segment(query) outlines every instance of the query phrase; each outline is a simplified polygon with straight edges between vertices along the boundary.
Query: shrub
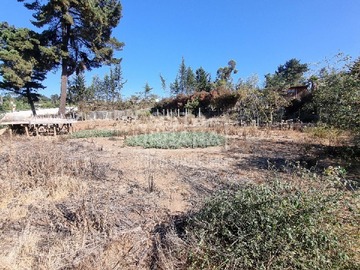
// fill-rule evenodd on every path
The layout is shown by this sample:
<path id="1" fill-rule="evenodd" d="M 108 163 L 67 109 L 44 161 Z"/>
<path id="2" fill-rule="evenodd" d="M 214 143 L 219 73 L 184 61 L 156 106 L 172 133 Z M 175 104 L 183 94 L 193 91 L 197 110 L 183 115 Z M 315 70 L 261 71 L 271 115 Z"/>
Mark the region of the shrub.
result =
<path id="1" fill-rule="evenodd" d="M 187 255 L 189 268 L 194 269 L 356 269 L 355 263 L 351 264 L 350 255 L 344 247 L 345 238 L 342 232 L 340 237 L 337 230 L 338 221 L 335 214 L 338 209 L 338 203 L 342 193 L 338 191 L 330 192 L 325 189 L 311 188 L 307 190 L 298 188 L 291 184 L 282 184 L 276 182 L 269 185 L 247 185 L 238 189 L 234 189 L 221 192 L 208 201 L 200 211 L 189 218 L 185 227 L 186 234 L 185 239 L 189 246 Z"/>
<path id="2" fill-rule="evenodd" d="M 125 144 L 129 146 L 141 146 L 145 148 L 159 148 L 166 149 L 191 148 L 206 147 L 222 145 L 225 143 L 225 139 L 223 136 L 211 133 L 199 132 L 176 132 L 172 133 L 160 133 L 140 135 L 132 137 L 130 137 L 125 140 Z"/>

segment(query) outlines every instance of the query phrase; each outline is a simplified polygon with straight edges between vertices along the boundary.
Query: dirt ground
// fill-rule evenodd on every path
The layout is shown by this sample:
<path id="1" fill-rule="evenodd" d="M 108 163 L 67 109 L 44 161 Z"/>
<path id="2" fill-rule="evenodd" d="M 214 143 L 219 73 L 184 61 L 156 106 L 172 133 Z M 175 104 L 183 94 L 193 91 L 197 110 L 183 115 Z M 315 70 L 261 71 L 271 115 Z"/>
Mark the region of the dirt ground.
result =
<path id="1" fill-rule="evenodd" d="M 319 164 L 326 166 L 330 164 L 326 159 L 316 160 L 315 150 L 325 142 L 316 141 L 307 133 L 291 130 L 269 130 L 235 126 L 227 120 L 191 120 L 147 120 L 130 123 L 111 121 L 80 122 L 75 124 L 75 130 L 92 129 L 108 129 L 122 131 L 123 137 L 72 139 L 68 136 L 46 137 L 32 137 L 16 136 L 11 139 L 3 135 L 0 139 L 0 269 L 156 269 L 154 250 L 154 241 L 159 224 L 164 224 L 172 217 L 196 211 L 204 200 L 216 191 L 234 184 L 263 181 L 271 175 L 271 168 L 278 169 L 290 162 L 307 162 L 308 166 Z M 183 149 L 171 150 L 134 148 L 123 145 L 125 137 L 137 134 L 180 130 L 203 130 L 224 134 L 228 140 L 224 146 L 201 149 Z"/>

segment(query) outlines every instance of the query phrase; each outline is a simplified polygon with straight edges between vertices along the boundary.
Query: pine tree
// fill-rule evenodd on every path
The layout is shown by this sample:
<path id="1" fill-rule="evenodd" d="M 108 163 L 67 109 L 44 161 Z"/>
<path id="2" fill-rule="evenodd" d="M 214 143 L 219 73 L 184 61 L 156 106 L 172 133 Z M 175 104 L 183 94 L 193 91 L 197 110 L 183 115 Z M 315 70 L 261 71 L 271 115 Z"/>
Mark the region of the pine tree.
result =
<path id="1" fill-rule="evenodd" d="M 16 28 L 5 23 L 0 23 L 0 75 L 3 79 L 0 83 L 1 88 L 26 97 L 34 116 L 36 114 L 34 102 L 38 101 L 39 94 L 36 93 L 38 89 L 42 89 L 46 88 L 40 83 L 45 79 L 47 71 L 51 69 L 56 59 L 53 49 L 45 46 L 45 42 L 42 36 L 26 28 Z"/>
<path id="2" fill-rule="evenodd" d="M 77 103 L 85 101 L 89 99 L 87 91 L 85 77 L 83 72 L 76 74 L 76 75 L 73 79 L 69 81 L 68 93 L 67 98 L 69 103 L 77 104 Z"/>
<path id="3" fill-rule="evenodd" d="M 186 93 L 186 89 L 187 71 L 187 67 L 186 67 L 184 58 L 182 58 L 182 61 L 179 68 L 178 76 L 179 80 L 178 79 L 179 85 L 179 93 L 185 94 Z"/>
<path id="4" fill-rule="evenodd" d="M 205 71 L 202 67 L 201 67 L 196 70 L 196 91 L 200 92 L 203 91 L 210 92 L 211 88 L 211 82 L 210 84 L 211 78 L 210 74 Z"/>
<path id="5" fill-rule="evenodd" d="M 112 29 L 117 26 L 121 17 L 122 6 L 118 0 L 89 0 L 85 1 L 73 0 L 48 0 L 44 2 L 39 0 L 17 0 L 20 2 L 25 2 L 25 7 L 34 11 L 33 17 L 36 19 L 32 23 L 39 28 L 45 28 L 42 34 L 47 36 L 51 45 L 56 46 L 58 53 L 61 57 L 60 63 L 61 67 L 61 96 L 59 114 L 63 115 L 65 111 L 67 88 L 68 77 L 74 73 L 78 73 L 86 69 L 88 70 L 99 67 L 104 64 L 118 63 L 120 61 L 113 56 L 114 50 L 119 50 L 125 45 L 112 36 Z"/>
<path id="6" fill-rule="evenodd" d="M 192 94 L 195 92 L 196 84 L 195 74 L 191 68 L 192 67 L 188 67 L 186 71 L 186 93 L 187 95 Z"/>
<path id="7" fill-rule="evenodd" d="M 289 87 L 294 86 L 301 85 L 305 83 L 304 77 L 304 73 L 308 71 L 308 64 L 301 64 L 299 59 L 291 59 L 284 64 L 285 65 L 280 65 L 274 74 L 267 74 L 265 77 L 265 88 L 269 88 L 278 89 L 279 91 L 283 90 L 287 90 Z"/>
<path id="8" fill-rule="evenodd" d="M 110 70 L 109 83 L 108 88 L 109 86 L 108 92 L 109 96 L 109 100 L 113 103 L 121 98 L 121 91 L 127 81 L 125 80 L 124 80 L 122 72 L 121 64 L 120 63 L 116 65 L 114 69 L 111 68 Z"/>
<path id="9" fill-rule="evenodd" d="M 153 89 L 149 84 L 147 81 L 144 87 L 144 100 L 147 100 L 148 99 L 152 89 Z"/>

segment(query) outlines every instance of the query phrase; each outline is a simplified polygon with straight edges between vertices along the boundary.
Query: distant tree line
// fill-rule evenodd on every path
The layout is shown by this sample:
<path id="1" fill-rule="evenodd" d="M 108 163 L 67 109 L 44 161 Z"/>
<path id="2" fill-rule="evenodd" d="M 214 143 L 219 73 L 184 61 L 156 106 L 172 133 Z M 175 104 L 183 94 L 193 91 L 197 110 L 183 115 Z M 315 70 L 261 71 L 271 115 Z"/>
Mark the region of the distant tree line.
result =
<path id="1" fill-rule="evenodd" d="M 315 72 L 310 72 L 308 64 L 302 63 L 297 59 L 291 59 L 278 67 L 274 73 L 265 75 L 263 86 L 259 86 L 257 76 L 234 82 L 233 75 L 237 73 L 236 61 L 231 60 L 224 66 L 217 69 L 215 79 L 202 66 L 194 70 L 186 65 L 183 57 L 174 81 L 168 84 L 165 78 L 160 73 L 161 87 L 172 95 L 157 102 L 157 96 L 152 93 L 153 88 L 147 82 L 141 90 L 125 100 L 121 97 L 121 91 L 126 81 L 123 77 L 121 66 L 121 59 L 114 57 L 114 52 L 121 49 L 125 45 L 112 36 L 112 31 L 118 24 L 121 18 L 122 8 L 118 0 L 85 1 L 69 0 L 65 1 L 45 0 L 17 0 L 24 3 L 25 7 L 33 12 L 33 23 L 40 31 L 35 31 L 10 25 L 6 22 L 0 22 L 0 90 L 13 94 L 2 97 L 0 101 L 0 110 L 8 110 L 11 102 L 17 104 L 17 109 L 27 106 L 36 115 L 36 103 L 41 102 L 43 107 L 48 105 L 59 106 L 59 114 L 64 115 L 66 104 L 77 105 L 84 110 L 139 108 L 152 108 L 157 111 L 183 109 L 195 113 L 200 110 L 206 115 L 231 113 L 241 122 L 271 123 L 289 119 L 310 122 L 316 122 L 339 128 L 360 131 L 360 117 L 359 93 L 360 85 L 360 57 L 352 62 L 341 58 L 334 66 L 328 65 Z M 45 88 L 43 82 L 48 72 L 57 69 L 61 71 L 61 88 L 60 95 L 53 95 L 46 101 L 38 92 Z M 110 72 L 102 78 L 94 76 L 90 86 L 86 86 L 84 72 L 103 65 L 110 65 Z"/>
<path id="2" fill-rule="evenodd" d="M 240 121 L 246 122 L 269 123 L 290 119 L 307 122 L 318 122 L 340 128 L 360 131 L 360 58 L 354 61 L 348 61 L 340 55 L 337 59 L 337 63 L 332 66 L 329 63 L 318 71 L 310 73 L 308 64 L 301 63 L 299 59 L 291 59 L 284 64 L 280 65 L 274 73 L 265 75 L 264 87 L 260 87 L 256 75 L 245 80 L 240 79 L 237 83 L 233 83 L 232 74 L 237 73 L 235 60 L 229 61 L 228 66 L 218 69 L 216 79 L 212 82 L 210 75 L 202 68 L 197 69 L 193 74 L 191 67 L 187 67 L 183 58 L 174 82 L 170 84 L 172 97 L 162 99 L 153 107 L 153 111 L 163 112 L 165 110 L 187 109 L 191 112 L 196 113 L 200 110 L 206 115 L 231 113 Z M 164 90 L 167 86 L 164 78 L 160 75 Z"/>

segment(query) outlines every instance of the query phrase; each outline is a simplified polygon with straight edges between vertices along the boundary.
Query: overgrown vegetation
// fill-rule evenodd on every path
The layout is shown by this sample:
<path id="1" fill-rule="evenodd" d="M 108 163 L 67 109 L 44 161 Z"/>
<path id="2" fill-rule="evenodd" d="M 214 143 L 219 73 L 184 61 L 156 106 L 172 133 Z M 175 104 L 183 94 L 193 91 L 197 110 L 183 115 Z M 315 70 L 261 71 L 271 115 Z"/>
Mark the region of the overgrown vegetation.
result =
<path id="1" fill-rule="evenodd" d="M 0 160 L 0 219 L 1 227 L 0 264 L 5 269 L 37 269 L 43 267 L 51 269 L 266 269 L 356 269 L 359 265 L 359 190 L 349 178 L 347 168 L 333 163 L 328 163 L 330 155 L 317 160 L 318 168 L 309 170 L 287 160 L 298 160 L 306 143 L 311 149 L 316 142 L 319 149 L 328 144 L 327 140 L 313 135 L 286 130 L 264 130 L 231 126 L 233 136 L 227 140 L 227 148 L 218 148 L 195 150 L 190 149 L 171 151 L 123 147 L 123 139 L 87 140 L 73 140 L 66 137 L 14 138 L 1 137 Z M 127 135 L 172 130 L 186 130 L 189 126 L 179 124 L 177 118 L 170 118 L 165 122 L 158 119 L 140 125 L 133 122 L 125 125 L 117 122 L 82 122 L 83 128 L 92 129 L 98 128 L 100 135 L 115 127 Z M 220 132 L 224 118 L 213 123 L 203 119 L 202 131 Z M 314 153 L 312 149 L 304 152 L 310 155 Z M 169 120 L 175 121 L 169 126 Z"/>
<path id="2" fill-rule="evenodd" d="M 202 132 L 175 132 L 171 133 L 161 133 L 147 134 L 130 137 L 125 140 L 125 144 L 129 146 L 141 146 L 145 148 L 158 148 L 167 149 L 190 148 L 196 148 L 200 147 L 202 148 L 206 147 L 223 145 L 225 143 L 225 139 L 223 136 L 212 133 Z"/>
<path id="3" fill-rule="evenodd" d="M 297 165 L 288 168 L 296 181 L 286 181 L 284 177 L 277 173 L 267 183 L 260 185 L 251 184 L 229 188 L 218 193 L 208 200 L 199 211 L 179 222 L 175 226 L 184 242 L 179 245 L 180 250 L 178 254 L 182 259 L 187 258 L 184 269 L 358 269 L 360 262 L 356 251 L 360 241 L 358 233 L 359 215 L 359 194 L 344 190 L 344 183 L 337 178 L 330 175 L 321 177 Z M 169 249 L 174 252 L 176 244 Z"/>

